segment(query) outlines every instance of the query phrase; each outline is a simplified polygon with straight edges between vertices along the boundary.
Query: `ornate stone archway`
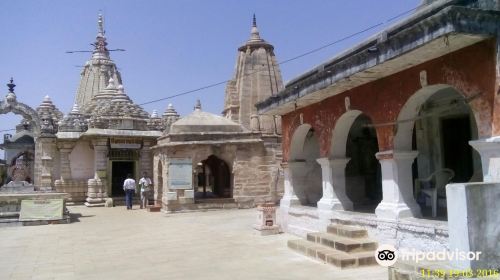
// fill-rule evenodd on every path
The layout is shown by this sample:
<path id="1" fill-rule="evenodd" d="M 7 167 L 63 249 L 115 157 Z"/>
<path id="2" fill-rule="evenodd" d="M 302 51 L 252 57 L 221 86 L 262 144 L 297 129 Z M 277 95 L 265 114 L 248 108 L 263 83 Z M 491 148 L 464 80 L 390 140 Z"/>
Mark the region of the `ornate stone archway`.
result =
<path id="1" fill-rule="evenodd" d="M 3 114 L 13 113 L 19 115 L 32 122 L 33 131 L 35 139 L 39 137 L 40 133 L 41 121 L 37 113 L 34 109 L 23 103 L 17 102 L 14 92 L 9 92 L 5 99 L 0 102 L 0 115 Z"/>
<path id="2" fill-rule="evenodd" d="M 4 99 L 0 101 L 0 115 L 10 113 L 20 115 L 27 120 L 31 122 L 33 128 L 33 132 L 35 143 L 35 152 L 34 166 L 35 172 L 33 180 L 35 186 L 41 189 L 52 189 L 52 179 L 50 167 L 52 160 L 51 156 L 43 156 L 41 152 L 45 141 L 40 141 L 42 122 L 36 110 L 25 104 L 17 101 L 16 93 L 15 95 L 14 90 L 15 86 L 12 77 L 7 85 L 9 90 Z M 54 141 L 53 135 L 50 135 L 50 142 Z"/>

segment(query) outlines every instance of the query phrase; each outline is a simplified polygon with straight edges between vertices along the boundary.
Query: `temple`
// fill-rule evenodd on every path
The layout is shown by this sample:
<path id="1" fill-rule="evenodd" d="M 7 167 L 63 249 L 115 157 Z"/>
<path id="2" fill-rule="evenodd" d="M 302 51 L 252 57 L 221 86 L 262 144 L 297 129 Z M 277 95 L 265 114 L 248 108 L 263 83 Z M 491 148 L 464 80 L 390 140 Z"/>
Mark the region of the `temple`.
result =
<path id="1" fill-rule="evenodd" d="M 273 46 L 260 38 L 254 15 L 250 38 L 243 46 L 239 47 L 234 78 L 227 83 L 223 116 L 219 116 L 202 110 L 201 102 L 198 100 L 193 112 L 173 123 L 158 140 L 158 144 L 154 148 L 154 174 L 160 186 L 170 186 L 163 189 L 163 202 L 168 212 L 186 209 L 197 209 L 209 207 L 227 208 L 232 207 L 246 208 L 255 206 L 260 203 L 271 202 L 278 202 L 283 192 L 283 175 L 280 171 L 281 155 L 281 132 L 279 117 L 258 115 L 253 104 L 275 94 L 278 90 L 283 88 L 280 72 L 273 51 Z M 172 182 L 173 177 L 163 175 L 179 173 L 182 167 L 196 175 L 191 179 L 190 175 L 185 177 L 186 181 L 177 185 Z"/>
<path id="2" fill-rule="evenodd" d="M 97 33 L 91 58 L 83 68 L 73 107 L 64 116 L 47 95 L 36 111 L 17 101 L 13 80 L 9 85 L 9 92 L 0 105 L 3 113 L 12 112 L 21 114 L 23 119 L 14 136 L 8 135 L 1 146 L 6 152 L 4 184 L 14 181 L 27 182 L 42 190 L 55 190 L 70 194 L 69 201 L 84 202 L 88 206 L 102 206 L 111 199 L 117 204 L 122 203 L 124 193 L 122 185 L 127 173 L 139 180 L 143 172 L 147 172 L 154 182 L 154 203 L 166 211 L 189 210 L 199 208 L 253 207 L 257 203 L 278 201 L 281 197 L 283 181 L 279 166 L 281 159 L 281 132 L 279 117 L 258 115 L 253 104 L 274 94 L 283 87 L 280 72 L 273 51 L 273 46 L 260 38 L 254 15 L 250 39 L 238 49 L 238 59 L 235 76 L 228 84 L 223 116 L 202 111 L 200 100 L 192 114 L 181 118 L 172 105 L 168 105 L 164 113 L 160 115 L 156 110 L 150 114 L 134 102 L 127 93 L 115 62 L 111 59 L 104 27 L 104 18 L 99 14 Z M 176 168 L 185 168 L 178 172 L 168 172 Z M 255 69 L 259 71 L 258 75 L 252 74 Z M 188 182 L 180 186 L 178 182 Z"/>

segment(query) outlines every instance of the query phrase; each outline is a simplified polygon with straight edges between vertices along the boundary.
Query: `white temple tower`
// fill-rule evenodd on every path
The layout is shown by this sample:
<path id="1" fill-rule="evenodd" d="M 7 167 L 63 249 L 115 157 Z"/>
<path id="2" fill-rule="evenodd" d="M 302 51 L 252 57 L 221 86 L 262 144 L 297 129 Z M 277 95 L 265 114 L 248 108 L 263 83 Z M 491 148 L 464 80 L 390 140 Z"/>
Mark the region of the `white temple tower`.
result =
<path id="1" fill-rule="evenodd" d="M 76 102 L 80 108 L 84 108 L 96 94 L 105 89 L 111 77 L 118 84 L 122 84 L 121 76 L 114 62 L 111 60 L 107 46 L 104 27 L 103 16 L 99 14 L 98 23 L 98 32 L 96 36 L 96 40 L 93 44 L 94 48 L 92 58 L 86 62 L 81 74 L 81 78 L 76 97 Z"/>

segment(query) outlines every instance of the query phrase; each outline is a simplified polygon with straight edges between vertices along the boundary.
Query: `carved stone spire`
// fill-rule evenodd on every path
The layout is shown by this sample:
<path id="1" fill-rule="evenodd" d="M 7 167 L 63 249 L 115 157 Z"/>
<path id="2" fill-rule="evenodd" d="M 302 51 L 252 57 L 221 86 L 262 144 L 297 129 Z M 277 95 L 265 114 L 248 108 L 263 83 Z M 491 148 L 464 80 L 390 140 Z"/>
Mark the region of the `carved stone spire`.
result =
<path id="1" fill-rule="evenodd" d="M 162 121 L 165 132 L 166 133 L 168 133 L 172 124 L 180 118 L 179 114 L 177 112 L 172 104 L 168 104 L 168 106 L 166 110 L 162 116 Z"/>
<path id="2" fill-rule="evenodd" d="M 109 59 L 109 52 L 106 47 L 107 45 L 105 34 L 104 26 L 104 22 L 102 14 L 99 14 L 98 19 L 98 32 L 96 36 L 96 42 L 93 44 L 95 48 L 93 54 L 93 58 L 105 58 Z"/>
<path id="3" fill-rule="evenodd" d="M 97 31 L 96 40 L 93 44 L 94 48 L 91 59 L 85 63 L 81 73 L 81 78 L 76 97 L 76 102 L 83 111 L 85 111 L 85 107 L 89 104 L 93 97 L 103 90 L 109 85 L 109 81 L 111 77 L 117 85 L 122 84 L 121 76 L 115 64 L 111 59 L 107 47 L 107 39 L 105 35 L 104 20 L 103 16 L 99 15 L 97 23 Z"/>
<path id="4" fill-rule="evenodd" d="M 262 101 L 277 93 L 284 87 L 278 63 L 275 55 L 273 46 L 260 37 L 255 16 L 254 14 L 252 25 L 250 39 L 242 46 L 238 50 L 238 56 L 236 62 L 235 73 L 232 79 L 227 83 L 225 95 L 224 109 L 222 113 L 225 117 L 239 123 L 249 130 L 260 131 L 267 134 L 279 134 L 279 119 L 269 116 L 259 116 L 254 105 L 258 102 Z M 250 119 L 253 119 L 253 127 Z"/>

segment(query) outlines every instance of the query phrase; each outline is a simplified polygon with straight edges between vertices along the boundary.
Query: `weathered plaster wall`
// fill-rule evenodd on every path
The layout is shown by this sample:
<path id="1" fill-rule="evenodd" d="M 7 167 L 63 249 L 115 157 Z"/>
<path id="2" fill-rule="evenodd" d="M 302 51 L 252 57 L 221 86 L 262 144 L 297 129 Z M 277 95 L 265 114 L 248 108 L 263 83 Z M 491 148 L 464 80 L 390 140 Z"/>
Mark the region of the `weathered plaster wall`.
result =
<path id="1" fill-rule="evenodd" d="M 446 84 L 452 86 L 466 97 L 470 97 L 482 92 L 479 97 L 474 99 L 470 104 L 478 124 L 479 138 L 500 134 L 500 114 L 493 115 L 494 105 L 500 106 L 500 102 L 496 96 L 496 42 L 492 39 L 468 47 L 376 81 L 355 88 L 306 107 L 297 110 L 283 116 L 283 151 L 284 161 L 288 160 L 290 153 L 290 141 L 295 130 L 302 122 L 312 125 L 316 132 L 320 143 L 320 152 L 322 157 L 328 157 L 330 153 L 333 129 L 337 120 L 345 113 L 345 97 L 350 97 L 351 110 L 359 110 L 370 117 L 374 124 L 396 121 L 402 108 L 410 97 L 416 92 L 422 88 L 420 81 L 420 71 L 426 71 L 428 85 Z M 380 152 L 393 149 L 394 125 L 376 127 Z"/>
<path id="2" fill-rule="evenodd" d="M 90 143 L 87 141 L 79 141 L 75 146 L 69 156 L 70 161 L 71 171 L 72 178 L 77 180 L 80 179 L 88 179 L 94 177 L 94 151 L 90 147 Z"/>

